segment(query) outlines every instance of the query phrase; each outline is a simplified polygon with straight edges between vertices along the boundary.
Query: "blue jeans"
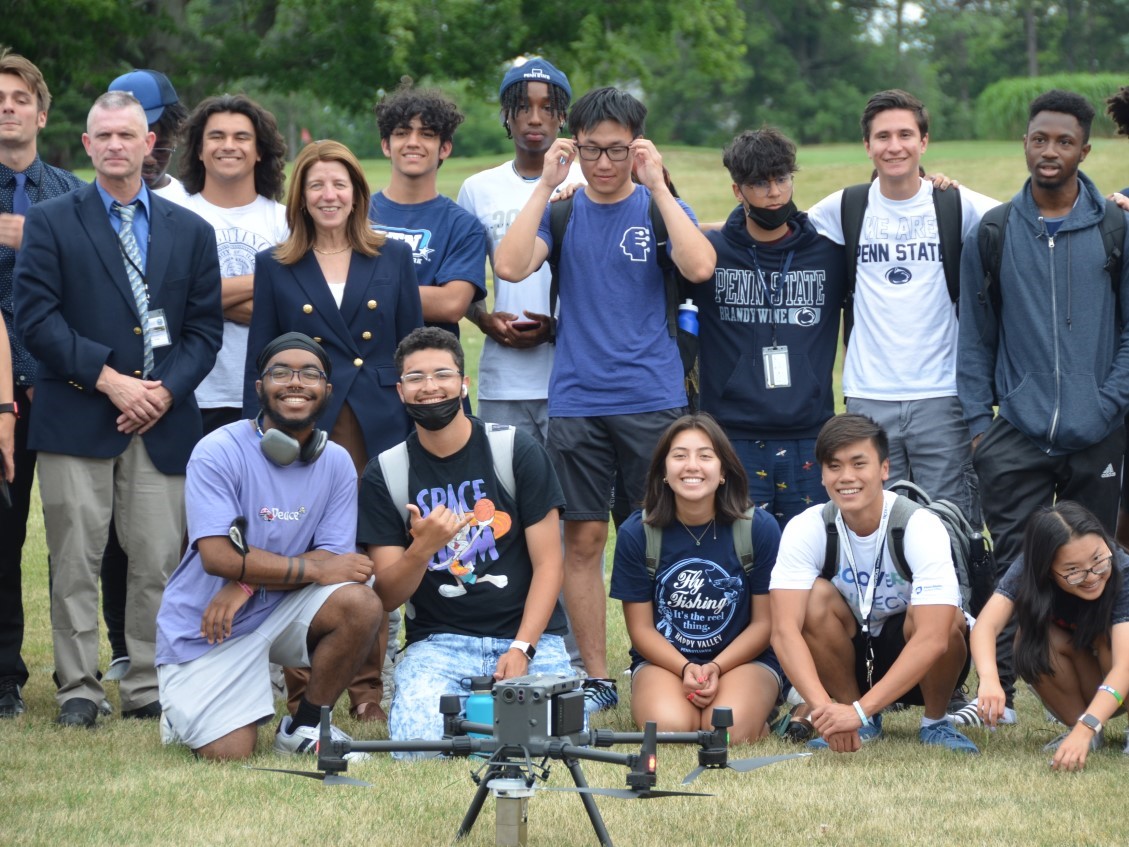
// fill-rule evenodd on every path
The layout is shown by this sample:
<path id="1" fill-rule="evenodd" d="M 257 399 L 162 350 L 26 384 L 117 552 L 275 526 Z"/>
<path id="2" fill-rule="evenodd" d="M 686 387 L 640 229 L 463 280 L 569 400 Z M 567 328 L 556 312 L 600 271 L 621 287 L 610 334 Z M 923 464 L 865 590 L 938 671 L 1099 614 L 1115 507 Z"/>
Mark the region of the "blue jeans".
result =
<path id="1" fill-rule="evenodd" d="M 822 484 L 821 469 L 814 455 L 815 439 L 783 440 L 753 440 L 733 439 L 732 444 L 749 478 L 749 495 L 751 502 L 773 514 L 782 529 L 790 519 L 812 505 L 827 502 L 828 496 Z"/>
<path id="2" fill-rule="evenodd" d="M 482 638 L 439 632 L 409 646 L 397 664 L 395 674 L 396 687 L 389 717 L 389 737 L 393 740 L 424 739 L 440 739 L 443 734 L 443 719 L 439 712 L 439 698 L 444 695 L 469 696 L 470 690 L 464 681 L 471 677 L 492 675 L 500 658 L 511 646 L 512 638 Z M 574 675 L 561 636 L 543 635 L 536 646 L 536 657 L 530 664 L 529 673 Z M 393 753 L 394 758 L 417 758 L 428 754 Z"/>

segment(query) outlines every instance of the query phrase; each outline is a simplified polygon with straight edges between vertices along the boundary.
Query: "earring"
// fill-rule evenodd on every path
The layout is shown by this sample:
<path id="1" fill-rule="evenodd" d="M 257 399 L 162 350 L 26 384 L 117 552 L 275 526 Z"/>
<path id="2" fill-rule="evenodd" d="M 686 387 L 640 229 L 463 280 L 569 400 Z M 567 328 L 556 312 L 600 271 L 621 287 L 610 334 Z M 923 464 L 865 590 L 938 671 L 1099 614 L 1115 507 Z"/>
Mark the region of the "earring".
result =
<path id="1" fill-rule="evenodd" d="M 725 478 L 721 478 L 719 484 L 722 485 L 726 484 L 726 482 Z"/>

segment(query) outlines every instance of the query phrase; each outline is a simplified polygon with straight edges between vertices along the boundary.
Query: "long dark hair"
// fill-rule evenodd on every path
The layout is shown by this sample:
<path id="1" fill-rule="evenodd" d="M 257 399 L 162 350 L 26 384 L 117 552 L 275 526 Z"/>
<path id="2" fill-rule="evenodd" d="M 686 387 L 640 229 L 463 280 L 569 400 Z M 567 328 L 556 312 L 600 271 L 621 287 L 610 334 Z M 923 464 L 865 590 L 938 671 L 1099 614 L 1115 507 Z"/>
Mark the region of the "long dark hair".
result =
<path id="1" fill-rule="evenodd" d="M 1018 675 L 1029 682 L 1053 673 L 1050 662 L 1048 630 L 1053 618 L 1055 602 L 1067 595 L 1058 584 L 1052 567 L 1058 552 L 1066 543 L 1085 535 L 1095 535 L 1102 539 L 1114 556 L 1109 577 L 1100 597 L 1092 601 L 1077 599 L 1087 611 L 1077 616 L 1077 628 L 1070 634 L 1074 649 L 1087 649 L 1101 636 L 1109 633 L 1114 605 L 1120 593 L 1122 578 L 1117 555 L 1120 549 L 1094 515 L 1075 501 L 1061 501 L 1054 506 L 1039 508 L 1028 521 L 1023 544 L 1023 563 L 1015 604 L 1018 632 L 1015 655 Z"/>
<path id="2" fill-rule="evenodd" d="M 665 482 L 665 461 L 675 438 L 684 431 L 695 429 L 704 433 L 711 442 L 721 465 L 721 477 L 726 482 L 715 491 L 715 520 L 721 524 L 731 524 L 744 516 L 749 506 L 747 475 L 729 440 L 720 426 L 710 414 L 702 412 L 682 416 L 671 424 L 660 439 L 654 451 L 648 472 L 643 504 L 647 514 L 646 523 L 663 528 L 676 520 L 676 505 L 674 493 Z"/>

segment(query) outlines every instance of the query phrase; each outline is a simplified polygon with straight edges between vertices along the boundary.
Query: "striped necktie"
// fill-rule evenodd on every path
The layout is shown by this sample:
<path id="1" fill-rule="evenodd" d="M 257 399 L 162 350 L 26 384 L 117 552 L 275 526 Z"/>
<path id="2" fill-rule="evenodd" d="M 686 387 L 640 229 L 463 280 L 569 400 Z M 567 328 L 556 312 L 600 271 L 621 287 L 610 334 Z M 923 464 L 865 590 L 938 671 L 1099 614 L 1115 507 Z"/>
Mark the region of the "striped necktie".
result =
<path id="1" fill-rule="evenodd" d="M 142 332 L 144 356 L 143 377 L 148 378 L 153 369 L 154 361 L 152 342 L 149 323 L 148 296 L 141 270 L 142 260 L 139 247 L 133 229 L 133 222 L 137 204 L 123 205 L 114 201 L 112 208 L 120 214 L 121 224 L 118 236 L 125 260 L 125 268 L 138 311 Z"/>
<path id="2" fill-rule="evenodd" d="M 12 213 L 18 215 L 26 215 L 27 211 L 31 205 L 29 196 L 26 190 L 26 184 L 27 176 L 25 172 L 14 173 L 15 186 L 12 203 Z"/>

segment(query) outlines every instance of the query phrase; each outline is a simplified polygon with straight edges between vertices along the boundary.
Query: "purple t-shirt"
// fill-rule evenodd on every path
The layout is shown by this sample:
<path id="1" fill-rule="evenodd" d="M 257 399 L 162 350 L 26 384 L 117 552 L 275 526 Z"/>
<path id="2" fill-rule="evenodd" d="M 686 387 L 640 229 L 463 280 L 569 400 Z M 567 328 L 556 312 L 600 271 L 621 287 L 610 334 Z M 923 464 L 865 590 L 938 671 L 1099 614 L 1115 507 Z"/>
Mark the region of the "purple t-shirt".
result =
<path id="1" fill-rule="evenodd" d="M 297 461 L 286 467 L 273 464 L 261 451 L 257 433 L 250 420 L 242 420 L 214 431 L 199 442 L 188 461 L 185 491 L 189 544 L 186 554 L 166 586 L 157 619 L 156 665 L 183 663 L 197 658 L 212 648 L 200 634 L 201 620 L 209 602 L 228 580 L 205 572 L 196 544 L 201 537 L 226 536 L 234 518 L 242 514 L 248 521 L 245 539 L 250 546 L 281 555 L 296 556 L 319 548 L 338 554 L 354 552 L 357 521 L 357 482 L 354 466 L 344 448 L 329 442 L 323 454 L 312 463 Z M 253 631 L 290 592 L 282 591 L 256 592 L 233 618 L 232 638 Z"/>
<path id="2" fill-rule="evenodd" d="M 640 184 L 629 198 L 610 204 L 593 203 L 582 190 L 575 195 L 570 218 L 561 247 L 559 308 L 556 351 L 549 389 L 549 413 L 551 417 L 579 417 L 643 413 L 683 407 L 687 402 L 681 361 L 675 339 L 669 333 L 664 277 L 656 256 L 656 241 L 650 222 L 651 192 Z M 552 250 L 553 243 L 547 206 L 537 236 Z M 678 201 L 693 221 L 697 223 L 688 205 Z"/>

